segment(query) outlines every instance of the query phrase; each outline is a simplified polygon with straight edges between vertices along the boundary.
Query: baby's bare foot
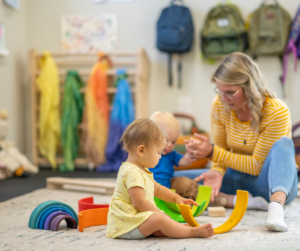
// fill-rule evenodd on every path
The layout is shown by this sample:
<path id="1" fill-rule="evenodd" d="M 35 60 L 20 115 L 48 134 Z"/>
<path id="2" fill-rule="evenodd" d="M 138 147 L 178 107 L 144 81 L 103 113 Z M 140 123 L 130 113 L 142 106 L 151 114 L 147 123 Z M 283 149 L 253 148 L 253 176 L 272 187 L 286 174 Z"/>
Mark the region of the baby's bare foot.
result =
<path id="1" fill-rule="evenodd" d="M 196 227 L 193 228 L 194 237 L 203 237 L 201 238 L 209 237 L 213 236 L 214 232 L 214 230 L 211 224 L 209 223 L 203 225 L 202 226 Z"/>

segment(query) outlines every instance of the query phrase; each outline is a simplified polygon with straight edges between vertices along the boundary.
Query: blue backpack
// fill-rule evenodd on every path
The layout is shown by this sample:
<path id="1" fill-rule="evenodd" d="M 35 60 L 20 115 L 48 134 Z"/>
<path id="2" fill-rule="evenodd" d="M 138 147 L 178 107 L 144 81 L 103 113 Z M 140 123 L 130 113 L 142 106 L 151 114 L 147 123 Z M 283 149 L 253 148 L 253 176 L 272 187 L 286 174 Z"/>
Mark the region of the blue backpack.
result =
<path id="1" fill-rule="evenodd" d="M 161 14 L 157 23 L 157 42 L 156 44 L 158 49 L 163 52 L 167 52 L 169 55 L 168 63 L 169 77 L 169 85 L 172 86 L 172 74 L 171 70 L 172 66 L 172 53 L 180 53 L 180 58 L 178 66 L 179 83 L 179 87 L 181 87 L 181 71 L 182 67 L 181 62 L 181 54 L 190 51 L 194 35 L 194 29 L 192 17 L 189 9 L 183 5 L 183 1 L 179 0 L 180 6 L 175 4 L 176 0 L 172 0 L 170 6 L 164 9 Z"/>

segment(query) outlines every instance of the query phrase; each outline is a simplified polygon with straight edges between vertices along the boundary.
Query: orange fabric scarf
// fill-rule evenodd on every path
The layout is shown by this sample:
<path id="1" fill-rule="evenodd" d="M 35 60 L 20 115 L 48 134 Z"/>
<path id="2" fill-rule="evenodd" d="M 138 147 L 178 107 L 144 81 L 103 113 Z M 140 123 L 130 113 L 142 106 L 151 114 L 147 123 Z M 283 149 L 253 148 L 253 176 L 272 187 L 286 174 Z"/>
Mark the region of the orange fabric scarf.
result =
<path id="1" fill-rule="evenodd" d="M 86 123 L 85 152 L 88 160 L 96 166 L 105 162 L 105 150 L 107 141 L 108 133 L 108 127 L 110 107 L 108 98 L 107 93 L 107 89 L 108 83 L 106 71 L 111 67 L 111 63 L 109 59 L 102 53 L 99 56 L 99 60 L 94 66 L 91 72 L 89 80 L 86 91 Z"/>

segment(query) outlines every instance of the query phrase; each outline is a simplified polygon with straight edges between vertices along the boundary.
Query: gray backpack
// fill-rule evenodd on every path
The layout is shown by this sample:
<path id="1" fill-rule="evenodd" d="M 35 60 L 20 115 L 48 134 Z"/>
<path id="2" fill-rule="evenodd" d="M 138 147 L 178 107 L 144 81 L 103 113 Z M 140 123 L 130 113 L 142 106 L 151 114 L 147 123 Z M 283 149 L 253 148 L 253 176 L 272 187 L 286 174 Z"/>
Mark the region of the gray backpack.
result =
<path id="1" fill-rule="evenodd" d="M 288 12 L 281 7 L 276 0 L 275 0 L 275 4 L 269 5 L 265 5 L 265 0 L 264 0 L 262 4 L 253 14 L 250 20 L 248 34 L 250 52 L 254 58 L 260 55 L 277 55 L 282 56 L 286 47 L 290 31 L 291 25 L 291 18 Z"/>

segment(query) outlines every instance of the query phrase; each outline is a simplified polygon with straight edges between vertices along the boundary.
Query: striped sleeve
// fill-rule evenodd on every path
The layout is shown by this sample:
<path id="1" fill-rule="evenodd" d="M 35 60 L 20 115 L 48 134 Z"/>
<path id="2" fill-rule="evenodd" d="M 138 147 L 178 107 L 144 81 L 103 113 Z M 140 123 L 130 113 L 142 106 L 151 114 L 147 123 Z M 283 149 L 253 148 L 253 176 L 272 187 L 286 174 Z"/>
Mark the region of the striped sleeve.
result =
<path id="1" fill-rule="evenodd" d="M 228 147 L 226 143 L 226 132 L 224 122 L 224 118 L 222 118 L 222 112 L 220 111 L 221 107 L 217 105 L 218 101 L 218 100 L 216 97 L 212 104 L 211 113 L 211 129 L 213 141 L 215 145 L 216 146 L 222 149 L 228 150 Z M 222 162 L 218 162 L 214 161 L 213 160 L 211 169 L 219 171 L 224 177 L 226 170 Z"/>
<path id="2" fill-rule="evenodd" d="M 260 172 L 264 162 L 271 148 L 276 141 L 285 136 L 289 136 L 291 124 L 290 119 L 290 114 L 288 108 L 284 107 L 279 107 L 273 111 L 268 117 L 266 121 L 266 126 L 259 136 L 255 147 L 252 155 L 246 155 L 233 153 L 217 145 L 215 146 L 214 151 L 213 162 L 219 163 L 223 163 L 223 166 L 229 167 L 233 169 L 238 171 L 256 176 L 258 176 Z"/>

